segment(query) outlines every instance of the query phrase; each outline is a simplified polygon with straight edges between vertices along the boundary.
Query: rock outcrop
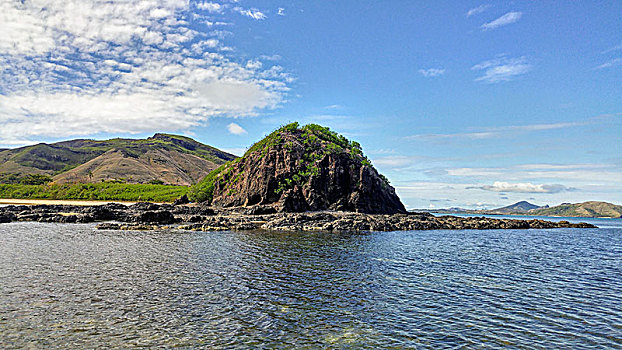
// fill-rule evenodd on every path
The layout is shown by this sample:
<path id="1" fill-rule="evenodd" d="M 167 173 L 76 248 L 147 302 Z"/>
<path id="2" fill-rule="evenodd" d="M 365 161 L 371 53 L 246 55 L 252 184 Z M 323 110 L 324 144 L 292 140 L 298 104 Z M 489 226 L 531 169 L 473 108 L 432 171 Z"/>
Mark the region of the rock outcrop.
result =
<path id="1" fill-rule="evenodd" d="M 333 211 L 325 211 L 298 213 L 276 213 L 274 206 L 260 206 L 225 208 L 216 209 L 203 205 L 179 205 L 143 203 L 133 205 L 111 204 L 96 206 L 40 205 L 32 206 L 14 206 L 0 207 L 0 224 L 16 221 L 30 221 L 60 223 L 85 223 L 100 222 L 96 228 L 119 230 L 147 230 L 174 229 L 199 231 L 250 230 L 350 232 L 449 229 L 541 229 L 562 228 L 595 228 L 588 223 L 553 222 L 535 219 L 531 220 L 497 219 L 482 217 L 435 216 L 428 213 L 412 213 L 388 215 Z"/>
<path id="2" fill-rule="evenodd" d="M 405 207 L 386 178 L 377 172 L 368 159 L 363 155 L 360 145 L 319 125 L 312 124 L 301 127 L 295 122 L 277 130 L 251 147 L 244 156 L 228 163 L 213 171 L 190 191 L 190 199 L 207 202 L 216 207 L 230 207 L 260 205 L 270 205 L 282 212 L 295 212 L 328 210 L 383 214 L 406 213 Z"/>

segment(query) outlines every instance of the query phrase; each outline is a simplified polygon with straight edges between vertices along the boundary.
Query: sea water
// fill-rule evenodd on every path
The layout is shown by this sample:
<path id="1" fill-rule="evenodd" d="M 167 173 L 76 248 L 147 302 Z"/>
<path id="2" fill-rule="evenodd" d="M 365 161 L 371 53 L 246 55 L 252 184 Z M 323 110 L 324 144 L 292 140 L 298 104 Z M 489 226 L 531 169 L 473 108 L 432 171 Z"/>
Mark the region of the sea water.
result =
<path id="1" fill-rule="evenodd" d="M 131 347 L 232 348 L 419 348 L 423 349 L 490 348 L 622 348 L 622 220 L 610 220 L 607 227 L 596 229 L 510 230 L 439 230 L 353 234 L 249 232 L 191 232 L 172 230 L 143 232 L 95 230 L 94 224 L 0 223 L 0 348 L 127 348 Z"/>

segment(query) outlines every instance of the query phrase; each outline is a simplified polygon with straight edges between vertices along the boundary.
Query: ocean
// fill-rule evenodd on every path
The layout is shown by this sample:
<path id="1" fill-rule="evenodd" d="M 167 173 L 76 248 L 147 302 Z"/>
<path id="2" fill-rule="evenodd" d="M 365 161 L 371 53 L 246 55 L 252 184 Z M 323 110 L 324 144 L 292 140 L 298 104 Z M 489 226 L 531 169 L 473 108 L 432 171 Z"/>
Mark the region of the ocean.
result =
<path id="1" fill-rule="evenodd" d="M 353 234 L 252 232 L 122 231 L 97 231 L 94 224 L 57 224 L 22 222 L 0 224 L 0 348 L 174 348 L 403 348 L 426 349 L 567 348 L 622 349 L 622 219 L 578 219 L 602 226 L 597 229 L 412 231 Z"/>

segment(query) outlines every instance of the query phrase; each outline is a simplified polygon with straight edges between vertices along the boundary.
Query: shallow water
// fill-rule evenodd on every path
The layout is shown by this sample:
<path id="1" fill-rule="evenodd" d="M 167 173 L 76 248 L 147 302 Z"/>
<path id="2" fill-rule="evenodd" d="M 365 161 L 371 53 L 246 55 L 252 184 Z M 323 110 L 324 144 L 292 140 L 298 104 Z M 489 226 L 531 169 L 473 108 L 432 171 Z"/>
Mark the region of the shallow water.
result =
<path id="1" fill-rule="evenodd" d="M 622 348 L 622 228 L 531 230 L 410 231 L 357 235 L 308 233 L 190 232 L 174 231 L 144 232 L 96 231 L 93 225 L 14 223 L 0 225 L 0 348 L 125 348 L 129 347 L 288 348 L 508 348 Z"/>

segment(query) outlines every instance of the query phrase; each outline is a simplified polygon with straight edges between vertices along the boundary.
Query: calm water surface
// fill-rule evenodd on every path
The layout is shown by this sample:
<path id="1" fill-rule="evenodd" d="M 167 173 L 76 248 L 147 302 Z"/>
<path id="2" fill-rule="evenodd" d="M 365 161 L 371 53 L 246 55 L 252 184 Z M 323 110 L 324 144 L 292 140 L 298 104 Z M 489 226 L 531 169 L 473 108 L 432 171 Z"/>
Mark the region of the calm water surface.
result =
<path id="1" fill-rule="evenodd" d="M 357 235 L 306 233 L 181 232 L 177 231 L 143 232 L 98 231 L 91 225 L 13 223 L 0 225 L 0 348 L 126 348 L 130 347 L 233 348 L 474 348 L 622 348 L 622 225 L 596 229 L 431 231 L 392 232 Z"/>

